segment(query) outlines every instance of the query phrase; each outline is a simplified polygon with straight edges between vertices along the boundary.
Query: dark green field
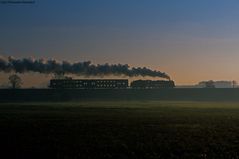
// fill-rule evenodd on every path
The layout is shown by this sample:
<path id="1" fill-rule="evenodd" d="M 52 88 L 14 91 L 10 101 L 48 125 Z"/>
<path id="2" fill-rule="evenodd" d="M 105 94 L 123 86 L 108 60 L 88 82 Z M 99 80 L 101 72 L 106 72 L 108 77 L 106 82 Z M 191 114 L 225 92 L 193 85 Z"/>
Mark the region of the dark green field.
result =
<path id="1" fill-rule="evenodd" d="M 232 103 L 228 102 L 176 102 L 143 101 L 139 102 L 135 101 L 123 101 L 111 102 L 95 101 L 93 102 L 63 103 L 42 103 L 0 104 L 0 142 L 1 158 L 88 158 L 156 158 L 216 158 L 239 158 L 239 102 Z"/>

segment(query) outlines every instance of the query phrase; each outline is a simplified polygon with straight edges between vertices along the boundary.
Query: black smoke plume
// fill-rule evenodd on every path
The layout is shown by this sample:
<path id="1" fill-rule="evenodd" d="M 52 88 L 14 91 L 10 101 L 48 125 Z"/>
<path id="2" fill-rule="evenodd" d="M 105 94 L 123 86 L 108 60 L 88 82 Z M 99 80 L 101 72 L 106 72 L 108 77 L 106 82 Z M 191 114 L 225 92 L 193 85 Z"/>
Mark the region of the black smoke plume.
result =
<path id="1" fill-rule="evenodd" d="M 132 68 L 127 64 L 96 64 L 98 65 L 93 64 L 89 61 L 72 63 L 66 61 L 58 62 L 56 60 L 52 59 L 47 60 L 41 59 L 26 58 L 20 59 L 16 59 L 12 57 L 5 58 L 1 56 L 0 57 L 0 71 L 9 72 L 13 71 L 17 73 L 33 72 L 46 73 L 44 74 L 55 73 L 59 73 L 59 72 L 67 74 L 68 73 L 80 75 L 90 76 L 103 75 L 125 75 L 130 77 L 135 76 L 142 76 L 159 77 L 163 78 L 170 79 L 170 78 L 166 73 L 154 70 L 144 67 L 143 68 L 139 67 L 132 67 Z"/>

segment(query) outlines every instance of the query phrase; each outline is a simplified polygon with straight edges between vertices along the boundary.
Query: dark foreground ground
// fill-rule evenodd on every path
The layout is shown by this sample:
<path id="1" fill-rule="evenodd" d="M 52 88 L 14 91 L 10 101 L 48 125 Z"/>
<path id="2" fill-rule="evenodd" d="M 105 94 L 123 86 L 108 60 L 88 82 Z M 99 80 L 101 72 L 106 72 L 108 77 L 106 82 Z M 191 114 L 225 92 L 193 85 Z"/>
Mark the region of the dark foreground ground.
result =
<path id="1" fill-rule="evenodd" d="M 0 89 L 0 102 L 58 102 L 87 101 L 91 100 L 99 101 L 99 100 L 103 101 L 110 100 L 114 101 L 116 100 L 120 101 L 125 100 L 137 101 L 148 100 L 155 100 L 178 101 L 239 101 L 239 88 L 207 88 L 209 89 L 203 88 L 163 88 L 161 89 Z"/>
<path id="2" fill-rule="evenodd" d="M 119 101 L 115 102 L 103 101 L 93 102 L 63 103 L 36 103 L 0 104 L 0 158 L 64 158 L 69 159 L 79 158 L 83 159 L 88 158 L 112 158 L 116 159 L 139 158 L 186 158 L 190 159 L 195 158 L 213 158 L 217 159 L 224 158 L 239 158 L 239 102 L 185 102 L 133 101 Z"/>

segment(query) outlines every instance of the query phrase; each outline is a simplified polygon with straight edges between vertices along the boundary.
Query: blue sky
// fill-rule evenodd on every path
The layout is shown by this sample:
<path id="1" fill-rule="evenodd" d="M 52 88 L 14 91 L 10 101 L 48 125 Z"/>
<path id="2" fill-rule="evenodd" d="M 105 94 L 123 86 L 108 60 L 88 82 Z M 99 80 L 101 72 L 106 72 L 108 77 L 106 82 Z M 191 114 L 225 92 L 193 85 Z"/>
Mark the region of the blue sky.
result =
<path id="1" fill-rule="evenodd" d="M 36 0 L 34 4 L 0 4 L 0 54 L 6 56 L 27 57 L 32 56 L 38 58 L 55 58 L 59 60 L 79 61 L 86 60 L 90 60 L 94 63 L 127 63 L 133 66 L 146 66 L 155 69 L 161 70 L 171 75 L 180 84 L 194 83 L 201 80 L 239 80 L 239 72 L 234 69 L 238 66 L 237 62 L 239 46 L 239 23 L 238 19 L 239 15 L 239 1 L 233 0 L 120 0 L 73 0 L 69 1 L 63 0 L 52 1 L 46 0 Z"/>

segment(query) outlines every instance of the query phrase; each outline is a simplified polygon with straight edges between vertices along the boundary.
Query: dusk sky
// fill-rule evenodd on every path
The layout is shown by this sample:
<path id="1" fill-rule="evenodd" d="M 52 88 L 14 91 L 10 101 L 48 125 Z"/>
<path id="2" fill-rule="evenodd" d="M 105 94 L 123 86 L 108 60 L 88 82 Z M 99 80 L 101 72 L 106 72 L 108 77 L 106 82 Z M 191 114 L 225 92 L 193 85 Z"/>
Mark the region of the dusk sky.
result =
<path id="1" fill-rule="evenodd" d="M 61 0 L 54 1 L 46 0 L 35 0 L 34 4 L 0 4 L 0 55 L 5 56 L 13 56 L 19 58 L 27 57 L 44 58 L 54 58 L 60 60 L 67 60 L 72 62 L 89 60 L 96 64 L 111 63 L 116 63 L 128 64 L 132 66 L 148 67 L 157 70 L 168 73 L 177 84 L 195 84 L 203 80 L 239 80 L 239 0 L 69 0 L 71 1 Z"/>

